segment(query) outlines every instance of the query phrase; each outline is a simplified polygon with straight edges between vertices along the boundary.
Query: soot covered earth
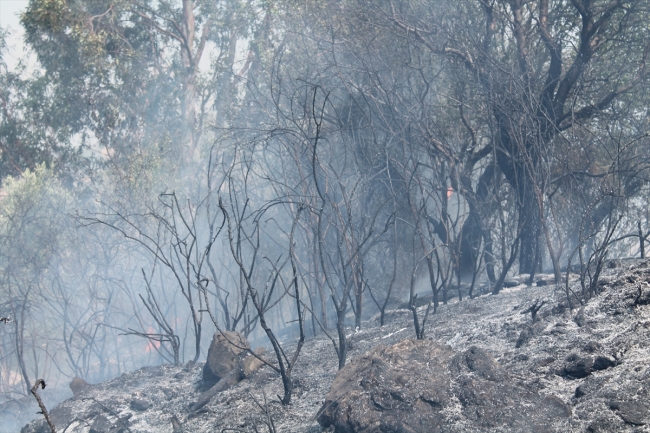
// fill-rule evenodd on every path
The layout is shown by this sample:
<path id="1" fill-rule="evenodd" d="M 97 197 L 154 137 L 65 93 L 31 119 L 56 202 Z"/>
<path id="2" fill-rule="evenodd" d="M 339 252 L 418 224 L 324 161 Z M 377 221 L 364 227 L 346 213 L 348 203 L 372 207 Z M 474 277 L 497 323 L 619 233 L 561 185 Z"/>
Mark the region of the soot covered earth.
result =
<path id="1" fill-rule="evenodd" d="M 276 395 L 282 395 L 282 383 L 278 374 L 264 366 L 229 389 L 216 394 L 200 411 L 190 409 L 202 393 L 202 365 L 147 367 L 77 391 L 75 396 L 50 409 L 57 431 L 73 433 L 114 432 L 341 432 L 425 431 L 420 423 L 430 422 L 431 431 L 541 431 L 574 432 L 650 431 L 650 338 L 650 260 L 621 260 L 609 262 L 600 282 L 602 291 L 583 305 L 569 309 L 563 287 L 544 284 L 550 276 L 538 275 L 539 285 L 525 286 L 525 275 L 498 295 L 485 295 L 441 306 L 428 320 L 425 345 L 408 341 L 414 338 L 412 314 L 404 305 L 391 310 L 384 327 L 379 326 L 377 317 L 364 323 L 360 331 L 350 328 L 346 385 L 357 388 L 359 406 L 368 400 L 369 410 L 341 409 L 349 395 L 343 384 L 335 382 L 338 362 L 331 341 L 321 334 L 307 339 L 293 373 L 294 394 L 290 406 L 281 405 Z M 421 389 L 418 397 L 432 413 L 428 422 L 418 419 L 417 405 L 398 389 L 390 392 L 366 385 L 373 381 L 379 386 L 391 367 L 398 369 L 404 387 L 418 388 L 427 383 L 441 384 L 433 397 L 421 397 L 432 390 Z M 43 418 L 37 418 L 20 431 L 24 433 L 49 432 Z M 422 345 L 434 359 L 409 361 L 407 353 Z M 380 375 L 370 381 L 367 365 L 380 365 Z M 529 307 L 545 302 L 533 320 Z M 323 406 L 334 382 L 339 388 L 332 390 L 327 406 Z"/>

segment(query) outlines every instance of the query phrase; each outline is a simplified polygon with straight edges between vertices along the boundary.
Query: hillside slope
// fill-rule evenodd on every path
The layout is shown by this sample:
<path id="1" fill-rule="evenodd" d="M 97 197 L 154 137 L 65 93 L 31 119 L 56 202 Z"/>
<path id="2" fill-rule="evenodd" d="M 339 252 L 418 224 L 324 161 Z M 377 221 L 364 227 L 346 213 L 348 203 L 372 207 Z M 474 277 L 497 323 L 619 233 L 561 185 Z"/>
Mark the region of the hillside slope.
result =
<path id="1" fill-rule="evenodd" d="M 533 392 L 557 396 L 571 408 L 571 417 L 560 425 L 549 426 L 549 431 L 647 431 L 650 387 L 650 260 L 611 261 L 602 278 L 602 292 L 581 308 L 568 309 L 563 288 L 521 285 L 503 290 L 498 296 L 488 295 L 443 305 L 427 325 L 427 338 L 448 345 L 457 353 L 476 346 L 489 352 L 507 372 L 511 381 Z M 188 406 L 200 396 L 201 365 L 180 367 L 164 366 L 144 368 L 91 387 L 75 398 L 66 400 L 51 411 L 59 432 L 240 432 L 271 431 L 270 424 L 278 432 L 326 432 L 315 419 L 337 372 L 337 359 L 331 342 L 322 334 L 306 341 L 293 374 L 295 390 L 291 406 L 283 407 L 276 396 L 283 392 L 280 377 L 266 366 L 233 388 L 219 394 L 198 414 L 192 415 Z M 387 325 L 379 327 L 376 319 L 365 322 L 363 329 L 356 332 L 350 328 L 350 359 L 354 359 L 379 344 L 389 345 L 414 337 L 411 311 L 398 309 L 390 313 Z M 44 421 L 38 419 L 22 429 L 24 433 L 47 432 Z M 537 301 L 545 301 L 534 324 L 530 313 L 523 313 Z M 463 431 L 463 420 L 451 420 L 449 431 Z M 172 416 L 181 424 L 173 426 Z"/>

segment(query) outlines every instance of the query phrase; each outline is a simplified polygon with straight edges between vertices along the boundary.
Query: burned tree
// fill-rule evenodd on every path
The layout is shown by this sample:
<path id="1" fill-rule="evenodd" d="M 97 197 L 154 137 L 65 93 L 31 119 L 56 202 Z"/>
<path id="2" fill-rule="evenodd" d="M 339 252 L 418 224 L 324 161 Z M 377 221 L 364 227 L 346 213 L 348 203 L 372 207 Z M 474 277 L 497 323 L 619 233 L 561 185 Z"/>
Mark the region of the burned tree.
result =
<path id="1" fill-rule="evenodd" d="M 232 215 L 220 199 L 219 206 L 226 218 L 229 246 L 233 258 L 239 268 L 244 281 L 246 291 L 257 314 L 257 319 L 273 348 L 277 362 L 277 366 L 257 357 L 281 375 L 284 392 L 282 397 L 278 397 L 283 405 L 290 405 L 293 385 L 291 375 L 305 339 L 304 330 L 304 309 L 300 299 L 299 277 L 294 255 L 294 239 L 297 222 L 303 209 L 302 205 L 297 205 L 296 214 L 287 237 L 288 247 L 287 257 L 283 260 L 281 256 L 274 261 L 267 257 L 259 257 L 262 253 L 260 238 L 261 234 L 260 220 L 264 215 L 264 210 L 256 215 L 248 228 L 243 215 Z M 298 325 L 299 339 L 293 354 L 289 357 L 266 318 L 271 309 L 278 306 L 287 295 L 294 299 Z M 286 279 L 284 269 L 288 262 L 291 268 L 290 279 Z M 265 274 L 266 278 L 261 280 L 255 277 Z M 257 263 L 258 260 L 264 260 L 266 265 Z M 253 356 L 257 356 L 254 352 L 250 351 Z"/>
<path id="2" fill-rule="evenodd" d="M 562 140 L 562 134 L 572 128 L 580 128 L 595 118 L 606 115 L 613 103 L 643 83 L 650 42 L 641 27 L 648 15 L 639 1 L 592 2 L 579 0 L 551 3 L 545 0 L 531 2 L 513 1 L 465 2 L 458 7 L 444 3 L 435 11 L 413 1 L 408 10 L 420 13 L 415 15 L 391 1 L 384 16 L 414 44 L 448 60 L 461 79 L 480 88 L 491 126 L 495 132 L 490 147 L 500 170 L 517 195 L 516 207 L 522 229 L 519 241 L 519 270 L 523 273 L 532 273 L 539 269 L 541 261 L 541 237 L 544 230 L 545 202 L 544 198 L 548 177 L 549 159 Z M 608 76 L 608 80 L 598 80 L 599 74 Z M 471 26 L 461 24 L 469 18 Z M 477 33 L 478 25 L 484 29 Z"/>

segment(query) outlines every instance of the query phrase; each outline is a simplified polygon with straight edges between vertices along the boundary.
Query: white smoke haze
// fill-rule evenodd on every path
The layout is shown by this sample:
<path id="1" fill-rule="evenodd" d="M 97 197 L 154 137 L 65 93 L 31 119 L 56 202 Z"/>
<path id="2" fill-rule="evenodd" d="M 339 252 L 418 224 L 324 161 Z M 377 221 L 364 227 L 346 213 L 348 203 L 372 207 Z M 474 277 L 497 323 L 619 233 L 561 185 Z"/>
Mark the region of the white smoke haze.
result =
<path id="1" fill-rule="evenodd" d="M 76 376 L 93 384 L 148 365 L 203 362 L 214 332 L 235 330 L 282 359 L 281 343 L 326 332 L 341 368 L 346 362 L 346 333 L 379 312 L 382 325 L 388 311 L 405 302 L 411 306 L 417 335 L 423 336 L 439 305 L 498 290 L 514 275 L 549 272 L 560 285 L 568 265 L 581 274 L 581 292 L 566 294 L 575 304 L 594 295 L 604 259 L 644 255 L 650 228 L 648 210 L 648 82 L 645 67 L 650 45 L 647 10 L 640 2 L 589 2 L 590 14 L 565 1 L 517 6 L 518 2 L 424 1 L 257 2 L 224 1 L 71 1 L 31 0 L 20 20 L 28 51 L 17 61 L 15 36 L 3 34 L 0 61 L 0 317 L 9 319 L 0 325 L 0 412 L 31 401 L 29 389 L 41 377 L 49 384 L 43 393 L 49 405 L 70 395 L 68 384 Z M 22 419 L 0 431 L 18 431 Z"/>

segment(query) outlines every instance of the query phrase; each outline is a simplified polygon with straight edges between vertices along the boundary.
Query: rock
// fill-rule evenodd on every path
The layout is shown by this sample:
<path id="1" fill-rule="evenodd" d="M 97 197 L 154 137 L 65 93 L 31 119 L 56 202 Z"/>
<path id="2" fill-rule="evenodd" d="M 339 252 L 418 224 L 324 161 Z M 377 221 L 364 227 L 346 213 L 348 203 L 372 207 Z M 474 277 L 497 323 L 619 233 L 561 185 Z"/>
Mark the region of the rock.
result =
<path id="1" fill-rule="evenodd" d="M 504 288 L 510 288 L 518 286 L 520 284 L 518 281 L 514 280 L 504 280 L 503 285 Z"/>
<path id="2" fill-rule="evenodd" d="M 49 413 L 52 421 L 56 427 L 63 426 L 67 426 L 72 423 L 74 419 L 78 417 L 78 414 L 74 414 L 70 408 L 61 406 L 57 406 L 50 410 Z M 51 433 L 51 431 L 43 416 L 39 414 L 39 418 L 31 423 L 24 426 L 20 431 L 22 433 Z M 2 431 L 2 424 L 0 421 L 0 431 Z M 58 428 L 57 431 L 61 431 Z"/>
<path id="3" fill-rule="evenodd" d="M 504 380 L 507 376 L 503 369 L 492 357 L 488 352 L 476 347 L 472 347 L 463 353 L 455 356 L 450 367 L 453 375 L 460 375 L 462 371 L 466 368 L 473 373 L 484 379 L 489 381 L 500 382 Z"/>
<path id="4" fill-rule="evenodd" d="M 244 377 L 248 377 L 254 372 L 260 369 L 264 364 L 261 360 L 252 355 L 249 355 L 244 359 L 242 367 Z M 261 347 L 254 350 L 255 354 L 259 356 L 265 353 L 265 348 Z"/>
<path id="5" fill-rule="evenodd" d="M 570 379 L 575 379 L 587 377 L 591 374 L 594 361 L 591 356 L 581 356 L 574 354 L 567 356 L 567 362 L 564 367 L 561 373 L 565 376 Z"/>
<path id="6" fill-rule="evenodd" d="M 589 388 L 586 387 L 582 385 L 579 385 L 576 389 L 575 393 L 573 395 L 576 397 L 574 398 L 579 398 L 584 396 L 588 394 Z"/>
<path id="7" fill-rule="evenodd" d="M 611 401 L 609 404 L 610 409 L 615 410 L 618 414 L 626 423 L 634 425 L 646 425 L 646 416 L 648 412 L 648 408 L 640 402 L 629 402 Z"/>
<path id="8" fill-rule="evenodd" d="M 216 332 L 214 336 L 208 352 L 207 358 L 203 370 L 203 377 L 206 387 L 210 387 L 216 383 L 236 366 L 240 359 L 239 355 L 251 348 L 245 337 L 240 332 Z"/>
<path id="9" fill-rule="evenodd" d="M 576 388 L 574 395 L 576 398 L 580 398 L 584 396 L 588 396 L 595 393 L 597 391 L 602 388 L 609 379 L 610 378 L 602 377 L 598 378 L 593 376 L 589 376 L 585 381 Z"/>
<path id="10" fill-rule="evenodd" d="M 74 396 L 76 397 L 77 396 L 85 390 L 89 388 L 91 385 L 89 384 L 84 380 L 78 377 L 74 377 L 69 386 L 72 391 Z"/>
<path id="11" fill-rule="evenodd" d="M 423 433 L 446 431 L 458 422 L 465 426 L 467 431 L 490 431 L 496 428 L 505 428 L 510 431 L 547 431 L 553 422 L 571 415 L 571 409 L 558 398 L 553 396 L 544 397 L 513 384 L 506 371 L 484 350 L 474 347 L 457 354 L 447 346 L 425 340 L 405 340 L 390 347 L 379 345 L 347 365 L 339 371 L 317 416 L 318 423 L 324 427 L 334 426 L 337 432 L 398 432 Z M 458 411 L 457 402 L 461 402 L 460 415 L 464 420 L 450 419 L 448 411 Z"/>
<path id="12" fill-rule="evenodd" d="M 575 391 L 574 394 L 575 397 L 578 398 L 582 397 L 588 394 L 589 390 L 590 389 L 582 384 L 578 386 Z"/>
<path id="13" fill-rule="evenodd" d="M 546 395 L 543 400 L 542 410 L 548 411 L 547 415 L 552 418 L 570 418 L 572 415 L 572 411 L 570 407 L 566 403 L 556 396 L 552 395 Z"/>
<path id="14" fill-rule="evenodd" d="M 62 426 L 67 425 L 73 421 L 76 416 L 73 412 L 69 407 L 62 406 L 58 406 L 49 411 L 52 421 L 56 426 Z"/>
<path id="15" fill-rule="evenodd" d="M 100 414 L 96 416 L 92 422 L 92 426 L 89 433 L 100 433 L 107 432 L 113 427 L 111 422 L 104 415 Z"/>
<path id="16" fill-rule="evenodd" d="M 152 404 L 145 400 L 139 399 L 135 399 L 130 402 L 130 407 L 132 410 L 139 411 L 144 411 L 148 410 L 151 406 L 151 405 Z"/>
<path id="17" fill-rule="evenodd" d="M 615 359 L 610 356 L 600 355 L 595 358 L 592 369 L 597 371 L 604 370 L 608 368 L 616 366 L 617 363 Z"/>
<path id="18" fill-rule="evenodd" d="M 621 426 L 613 421 L 606 418 L 598 418 L 590 423 L 587 428 L 587 432 L 594 433 L 608 433 L 621 430 Z"/>
<path id="19" fill-rule="evenodd" d="M 379 345 L 359 358 L 352 361 L 337 373 L 329 393 L 317 416 L 318 422 L 325 427 L 332 425 L 340 432 L 369 431 L 371 425 L 383 425 L 386 430 L 423 432 L 439 430 L 442 426 L 443 417 L 438 414 L 449 399 L 451 386 L 449 374 L 444 372 L 454 353 L 448 346 L 436 344 L 427 340 L 405 340 L 392 346 Z M 382 431 L 378 428 L 374 431 Z"/>

